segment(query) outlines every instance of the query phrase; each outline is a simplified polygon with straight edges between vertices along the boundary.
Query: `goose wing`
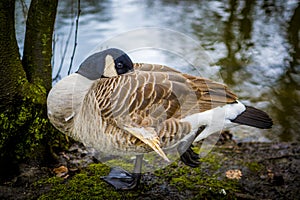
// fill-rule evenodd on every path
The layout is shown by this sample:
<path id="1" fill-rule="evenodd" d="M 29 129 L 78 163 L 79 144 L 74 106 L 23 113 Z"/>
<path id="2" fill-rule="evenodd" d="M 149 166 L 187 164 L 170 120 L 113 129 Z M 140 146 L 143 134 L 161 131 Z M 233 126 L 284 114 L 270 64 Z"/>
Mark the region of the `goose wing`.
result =
<path id="1" fill-rule="evenodd" d="M 154 72 L 167 73 L 170 81 L 175 82 L 183 84 L 189 87 L 184 89 L 192 90 L 197 96 L 198 104 L 201 104 L 201 111 L 205 111 L 224 104 L 225 103 L 232 103 L 237 100 L 237 96 L 229 90 L 225 85 L 203 78 L 186 74 L 181 73 L 181 72 L 167 66 L 163 65 L 153 64 L 139 63 L 135 63 L 134 66 L 135 70 L 147 72 Z M 176 88 L 176 83 L 174 89 L 177 90 L 181 88 Z"/>
<path id="2" fill-rule="evenodd" d="M 98 112 L 104 121 L 109 121 L 111 126 L 115 126 L 122 130 L 124 134 L 129 134 L 137 138 L 150 147 L 166 160 L 168 160 L 161 149 L 167 147 L 177 142 L 191 132 L 191 125 L 187 122 L 180 121 L 180 119 L 192 114 L 202 112 L 224 104 L 231 103 L 236 101 L 236 96 L 223 85 L 209 80 L 184 74 L 170 70 L 153 71 L 143 65 L 144 70 L 140 70 L 112 78 L 106 78 L 98 80 L 91 88 L 90 92 L 93 92 L 96 99 Z"/>
<path id="3" fill-rule="evenodd" d="M 164 65 L 153 64 L 141 63 L 134 63 L 134 68 L 135 70 L 146 71 L 164 72 L 171 72 L 182 73 L 172 68 L 168 67 Z"/>

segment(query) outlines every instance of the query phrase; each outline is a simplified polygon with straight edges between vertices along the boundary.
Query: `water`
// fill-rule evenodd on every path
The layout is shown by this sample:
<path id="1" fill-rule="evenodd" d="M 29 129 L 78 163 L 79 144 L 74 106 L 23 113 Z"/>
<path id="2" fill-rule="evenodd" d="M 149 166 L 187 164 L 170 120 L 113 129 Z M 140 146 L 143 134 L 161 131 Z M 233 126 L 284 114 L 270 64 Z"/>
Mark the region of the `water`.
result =
<path id="1" fill-rule="evenodd" d="M 239 97 L 244 103 L 264 110 L 270 114 L 275 124 L 272 130 L 262 130 L 246 127 L 241 127 L 232 129 L 236 139 L 244 141 L 300 141 L 299 131 L 300 127 L 300 78 L 299 74 L 300 68 L 299 32 L 300 10 L 298 1 L 254 1 L 250 0 L 240 1 L 210 1 L 128 0 L 121 1 L 113 0 L 105 0 L 101 1 L 81 1 L 81 9 L 76 50 L 71 72 L 75 71 L 83 60 L 93 52 L 111 45 L 122 48 L 128 51 L 134 62 L 146 62 L 166 64 L 185 72 L 197 75 L 199 74 L 227 84 Z M 77 11 L 77 0 L 59 1 L 58 14 L 55 29 L 55 47 L 53 63 L 53 77 L 55 77 L 61 65 L 60 77 L 66 76 L 69 69 L 74 43 L 75 23 Z M 18 14 L 17 32 L 22 32 L 22 15 Z M 22 44 L 22 37 L 19 37 L 19 43 Z M 194 70 L 197 65 L 199 70 Z"/>

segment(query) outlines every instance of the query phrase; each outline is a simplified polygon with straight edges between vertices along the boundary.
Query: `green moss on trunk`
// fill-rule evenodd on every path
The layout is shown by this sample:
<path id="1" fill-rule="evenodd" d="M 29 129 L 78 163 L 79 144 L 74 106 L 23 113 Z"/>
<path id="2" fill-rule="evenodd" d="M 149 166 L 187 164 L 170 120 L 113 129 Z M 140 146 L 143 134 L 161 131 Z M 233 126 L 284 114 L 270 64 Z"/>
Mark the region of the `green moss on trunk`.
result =
<path id="1" fill-rule="evenodd" d="M 26 77 L 21 63 L 19 51 L 17 44 L 17 41 L 15 37 L 15 28 L 14 24 L 15 20 L 14 18 L 15 0 L 4 0 L 0 2 L 0 72 L 1 76 L 0 81 L 0 112 L 10 107 L 18 97 L 18 95 L 22 92 L 22 88 L 18 83 L 18 81 Z"/>
<path id="2" fill-rule="evenodd" d="M 37 85 L 43 85 L 48 92 L 51 88 L 52 84 L 52 78 L 51 74 L 52 70 L 51 66 L 52 48 L 52 36 L 53 32 L 57 5 L 59 0 L 45 0 L 42 2 L 38 0 L 32 0 L 28 13 L 28 16 L 26 24 L 26 31 L 24 49 L 22 63 L 26 73 L 28 81 Z"/>
<path id="3" fill-rule="evenodd" d="M 35 161 L 42 163 L 51 160 L 51 152 L 54 147 L 63 148 L 67 147 L 68 142 L 63 134 L 58 132 L 50 123 L 47 117 L 46 100 L 46 90 L 41 86 L 27 85 L 27 91 L 23 98 L 16 101 L 13 107 L 1 113 L 0 114 L 0 163 L 7 163 L 4 165 L 1 164 L 0 171 L 1 177 L 9 176 L 11 174 L 15 173 L 18 168 L 17 164 L 26 160 Z"/>
<path id="4" fill-rule="evenodd" d="M 15 0 L 4 0 L 0 2 L 0 70 L 1 74 L 0 85 L 0 166 L 0 177 L 2 178 L 9 175 L 18 169 L 18 163 L 22 161 L 37 161 L 40 163 L 49 159 L 48 155 L 50 154 L 53 148 L 66 146 L 67 142 L 64 135 L 55 130 L 48 120 L 47 115 L 46 101 L 47 93 L 50 89 L 52 80 L 51 75 L 52 39 L 55 18 L 57 5 L 58 0 L 44 0 L 46 1 L 32 0 L 31 2 L 26 24 L 26 32 L 23 57 L 21 62 L 20 57 L 19 50 L 16 39 L 14 14 L 15 8 Z"/>

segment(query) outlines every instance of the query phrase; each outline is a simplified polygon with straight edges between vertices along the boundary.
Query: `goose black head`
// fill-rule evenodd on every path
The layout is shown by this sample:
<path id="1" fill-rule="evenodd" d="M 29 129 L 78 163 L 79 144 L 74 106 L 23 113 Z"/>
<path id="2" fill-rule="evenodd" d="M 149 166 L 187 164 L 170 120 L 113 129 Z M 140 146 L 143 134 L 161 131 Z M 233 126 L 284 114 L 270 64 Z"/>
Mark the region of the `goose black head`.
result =
<path id="1" fill-rule="evenodd" d="M 131 60 L 127 54 L 121 50 L 115 48 L 111 48 L 94 54 L 90 56 L 81 64 L 77 73 L 91 80 L 95 80 L 100 78 L 103 77 L 112 77 L 127 73 L 128 72 L 133 71 L 133 64 Z"/>

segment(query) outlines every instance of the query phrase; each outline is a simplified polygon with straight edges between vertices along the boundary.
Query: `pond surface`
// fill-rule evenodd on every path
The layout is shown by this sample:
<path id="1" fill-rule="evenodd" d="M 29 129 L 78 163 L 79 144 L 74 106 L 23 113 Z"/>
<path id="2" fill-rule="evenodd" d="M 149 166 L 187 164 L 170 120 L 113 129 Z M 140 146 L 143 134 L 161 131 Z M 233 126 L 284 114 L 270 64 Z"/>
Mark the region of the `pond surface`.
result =
<path id="1" fill-rule="evenodd" d="M 77 1 L 67 0 L 59 2 L 54 38 L 53 77 L 61 78 L 67 75 L 72 60 L 71 72 L 75 72 L 82 61 L 93 52 L 103 48 L 112 47 L 118 47 L 126 50 L 135 62 L 145 62 L 165 64 L 191 74 L 204 76 L 227 84 L 239 97 L 245 104 L 254 106 L 268 112 L 273 119 L 275 126 L 270 130 L 263 130 L 247 127 L 237 127 L 232 130 L 237 140 L 248 141 L 300 141 L 299 131 L 300 127 L 300 53 L 299 46 L 300 9 L 298 1 L 254 1 L 250 0 L 240 1 L 231 0 L 225 1 L 213 1 L 125 0 L 81 1 L 77 44 L 74 59 L 71 59 L 74 46 L 75 29 L 77 12 Z M 17 16 L 18 24 L 23 24 L 20 12 Z M 16 30 L 20 33 L 24 31 L 19 25 Z M 19 43 L 22 44 L 22 37 L 19 37 Z"/>

